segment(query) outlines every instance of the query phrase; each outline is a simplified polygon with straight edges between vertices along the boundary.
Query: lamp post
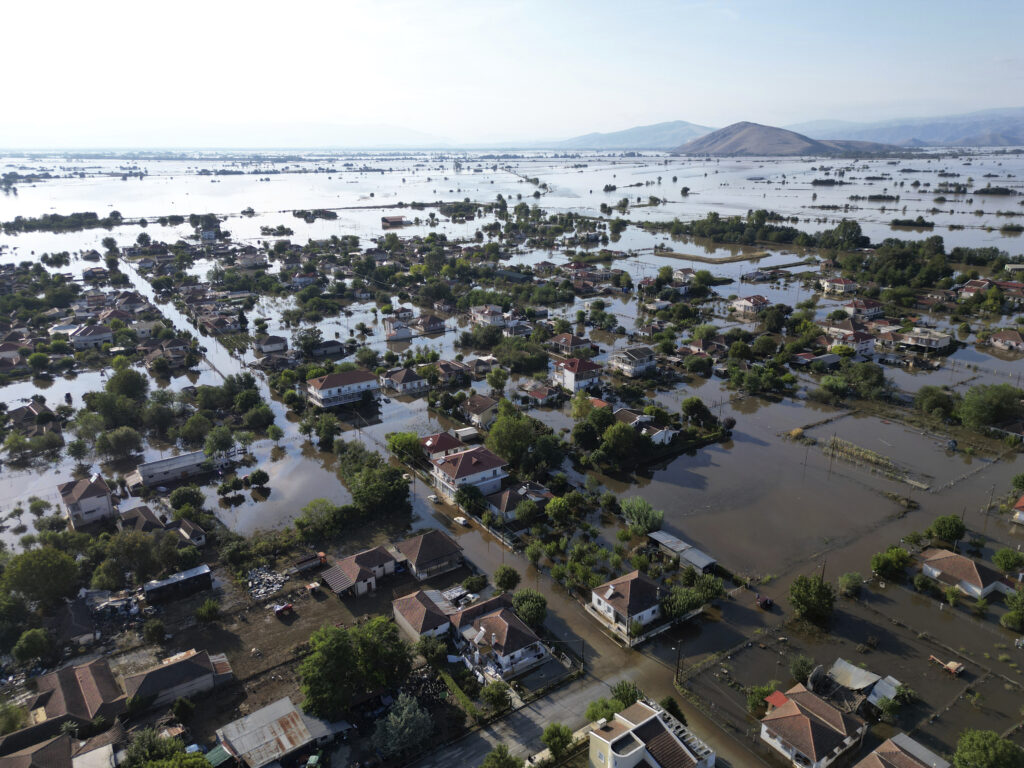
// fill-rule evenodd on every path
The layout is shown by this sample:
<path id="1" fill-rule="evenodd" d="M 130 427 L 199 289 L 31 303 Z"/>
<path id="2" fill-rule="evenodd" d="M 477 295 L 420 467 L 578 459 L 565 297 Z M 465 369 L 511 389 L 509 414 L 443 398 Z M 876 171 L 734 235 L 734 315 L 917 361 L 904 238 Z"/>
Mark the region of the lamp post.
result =
<path id="1" fill-rule="evenodd" d="M 680 667 L 682 644 L 681 642 L 672 649 L 676 651 L 676 657 L 674 669 L 674 682 L 677 683 L 679 682 L 680 674 Z"/>

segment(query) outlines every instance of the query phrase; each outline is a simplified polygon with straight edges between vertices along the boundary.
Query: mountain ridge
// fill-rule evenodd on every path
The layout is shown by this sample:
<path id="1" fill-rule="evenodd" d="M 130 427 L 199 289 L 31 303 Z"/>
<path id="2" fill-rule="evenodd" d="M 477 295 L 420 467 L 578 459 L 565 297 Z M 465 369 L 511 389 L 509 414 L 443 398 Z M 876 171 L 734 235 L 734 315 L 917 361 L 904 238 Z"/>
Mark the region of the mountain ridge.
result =
<path id="1" fill-rule="evenodd" d="M 674 149 L 673 154 L 712 156 L 800 156 L 823 155 L 876 155 L 889 154 L 900 149 L 894 146 L 871 142 L 844 140 L 817 140 L 791 130 L 745 121 L 741 121 L 690 141 Z"/>

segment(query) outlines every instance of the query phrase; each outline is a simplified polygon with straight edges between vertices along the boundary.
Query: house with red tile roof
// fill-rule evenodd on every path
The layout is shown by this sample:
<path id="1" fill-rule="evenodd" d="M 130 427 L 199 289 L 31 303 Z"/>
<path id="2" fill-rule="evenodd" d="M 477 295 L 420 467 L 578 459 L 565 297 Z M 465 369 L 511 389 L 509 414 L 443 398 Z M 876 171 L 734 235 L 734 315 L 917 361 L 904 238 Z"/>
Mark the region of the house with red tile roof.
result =
<path id="1" fill-rule="evenodd" d="M 867 730 L 867 723 L 857 716 L 842 711 L 810 691 L 801 683 L 783 693 L 777 691 L 767 698 L 769 710 L 761 720 L 761 739 L 798 768 L 825 768 L 841 756 L 859 746 Z"/>
<path id="2" fill-rule="evenodd" d="M 940 549 L 928 549 L 920 554 L 923 574 L 948 586 L 953 586 L 962 592 L 974 598 L 986 597 L 995 591 L 1010 595 L 1015 589 L 999 571 L 960 554 Z"/>
<path id="3" fill-rule="evenodd" d="M 478 488 L 484 496 L 497 492 L 508 474 L 504 469 L 506 461 L 481 445 L 460 452 L 447 455 L 433 461 L 432 474 L 435 486 L 441 494 L 450 500 L 454 500 L 456 494 L 460 488 L 471 486 Z"/>

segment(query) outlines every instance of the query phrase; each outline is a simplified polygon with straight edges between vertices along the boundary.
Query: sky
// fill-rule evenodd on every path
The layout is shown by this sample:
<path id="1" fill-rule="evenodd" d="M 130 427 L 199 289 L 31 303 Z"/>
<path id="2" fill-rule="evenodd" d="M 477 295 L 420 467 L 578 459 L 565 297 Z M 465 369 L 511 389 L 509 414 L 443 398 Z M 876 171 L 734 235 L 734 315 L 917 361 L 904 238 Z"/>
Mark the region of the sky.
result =
<path id="1" fill-rule="evenodd" d="M 612 2 L 601 0 L 349 0 L 273 2 L 224 0 L 149 2 L 52 0 L 5 5 L 4 64 L 0 76 L 0 147 L 78 147 L 303 146 L 447 142 L 456 145 L 554 139 L 678 119 L 718 128 L 743 119 L 779 126 L 821 119 L 865 122 L 1024 105 L 1024 50 L 1018 38 L 1024 14 L 1022 1 L 887 0 L 854 2 L 811 0 L 639 0 Z"/>

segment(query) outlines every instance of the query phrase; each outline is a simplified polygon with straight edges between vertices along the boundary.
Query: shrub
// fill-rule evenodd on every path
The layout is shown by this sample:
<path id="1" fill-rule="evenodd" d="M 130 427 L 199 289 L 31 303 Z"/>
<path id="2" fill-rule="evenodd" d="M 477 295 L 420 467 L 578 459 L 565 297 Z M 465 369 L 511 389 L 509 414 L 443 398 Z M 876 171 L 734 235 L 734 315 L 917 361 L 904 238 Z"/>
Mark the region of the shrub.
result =
<path id="1" fill-rule="evenodd" d="M 211 623 L 217 621 L 220 616 L 220 610 L 219 605 L 215 599 L 209 598 L 200 605 L 196 610 L 195 615 L 197 620 L 202 623 Z"/>
<path id="2" fill-rule="evenodd" d="M 801 653 L 790 658 L 789 669 L 792 676 L 796 681 L 802 684 L 806 684 L 809 677 L 816 665 L 814 659 Z"/>
<path id="3" fill-rule="evenodd" d="M 860 593 L 862 585 L 863 579 L 860 573 L 856 572 L 849 572 L 841 575 L 838 582 L 840 594 L 849 597 L 856 597 Z"/>

